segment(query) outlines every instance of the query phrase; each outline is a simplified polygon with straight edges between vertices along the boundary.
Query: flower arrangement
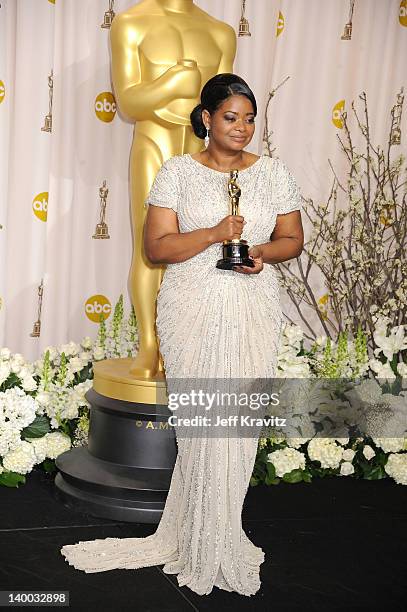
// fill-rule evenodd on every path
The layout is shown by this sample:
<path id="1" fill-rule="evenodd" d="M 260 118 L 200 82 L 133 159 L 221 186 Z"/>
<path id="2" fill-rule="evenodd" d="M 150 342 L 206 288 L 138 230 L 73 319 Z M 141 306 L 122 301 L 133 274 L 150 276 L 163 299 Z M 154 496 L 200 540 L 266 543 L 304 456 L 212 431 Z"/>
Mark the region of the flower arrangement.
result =
<path id="1" fill-rule="evenodd" d="M 60 454 L 74 446 L 86 444 L 89 422 L 89 405 L 84 395 L 92 385 L 94 362 L 106 358 L 135 356 L 138 348 L 138 337 L 136 320 L 133 307 L 127 320 L 123 315 L 123 296 L 121 295 L 116 305 L 113 317 L 108 327 L 103 319 L 100 324 L 98 336 L 95 342 L 89 337 L 85 337 L 80 344 L 73 342 L 56 347 L 47 347 L 39 360 L 32 364 L 27 362 L 21 354 L 12 354 L 8 348 L 0 349 L 0 485 L 13 487 L 25 482 L 26 475 L 37 465 L 49 472 L 55 471 L 54 459 Z"/>
<path id="2" fill-rule="evenodd" d="M 33 364 L 27 363 L 20 354 L 11 354 L 7 348 L 0 349 L 0 485 L 18 486 L 35 465 L 52 473 L 55 469 L 54 460 L 58 455 L 74 446 L 86 445 L 89 425 L 89 406 L 84 395 L 92 384 L 94 362 L 107 358 L 136 356 L 138 348 L 137 324 L 133 308 L 126 320 L 123 313 L 123 298 L 121 295 L 108 326 L 102 317 L 96 341 L 86 336 L 79 345 L 73 342 L 57 347 L 48 347 L 40 359 Z M 373 337 L 374 351 L 369 358 L 367 336 L 359 327 L 353 339 L 341 334 L 336 344 L 328 337 L 320 335 L 308 349 L 304 348 L 305 336 L 300 327 L 288 323 L 282 332 L 278 361 L 277 378 L 314 380 L 348 378 L 362 381 L 353 391 L 370 411 L 379 406 L 394 408 L 401 402 L 405 414 L 406 396 L 405 390 L 407 342 L 405 326 L 391 327 L 388 318 L 376 318 Z M 325 438 L 307 435 L 306 427 L 295 436 L 260 438 L 251 484 L 289 482 L 311 482 L 313 477 L 340 476 L 374 479 L 390 477 L 400 484 L 407 484 L 407 438 L 385 435 L 381 437 Z M 324 393 L 316 384 L 309 402 L 313 405 L 324 405 Z M 377 379 L 386 379 L 389 388 L 383 393 Z"/>

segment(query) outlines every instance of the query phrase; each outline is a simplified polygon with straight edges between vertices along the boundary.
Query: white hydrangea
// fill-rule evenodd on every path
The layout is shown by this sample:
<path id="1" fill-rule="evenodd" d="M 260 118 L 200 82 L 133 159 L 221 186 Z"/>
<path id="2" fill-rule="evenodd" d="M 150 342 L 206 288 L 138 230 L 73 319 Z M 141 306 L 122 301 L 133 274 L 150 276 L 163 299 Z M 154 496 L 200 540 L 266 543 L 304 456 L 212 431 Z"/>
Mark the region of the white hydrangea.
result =
<path id="1" fill-rule="evenodd" d="M 89 336 L 85 336 L 87 337 L 84 337 L 80 344 L 81 344 L 82 348 L 86 350 L 91 350 L 93 345 L 93 341 Z"/>
<path id="2" fill-rule="evenodd" d="M 338 467 L 341 461 L 344 451 L 342 447 L 336 444 L 335 439 L 325 438 L 313 438 L 309 443 L 307 448 L 309 456 L 311 460 L 320 462 L 322 468 L 332 468 L 334 469 Z"/>
<path id="3" fill-rule="evenodd" d="M 20 430 L 16 428 L 13 422 L 9 421 L 0 422 L 0 457 L 6 455 L 10 451 L 17 447 L 21 440 L 20 435 Z"/>
<path id="4" fill-rule="evenodd" d="M 346 461 L 342 463 L 340 469 L 340 475 L 342 475 L 346 476 L 351 474 L 354 473 L 354 467 L 352 463 L 350 462 Z"/>
<path id="5" fill-rule="evenodd" d="M 287 446 L 286 448 L 277 450 L 268 454 L 268 460 L 274 465 L 277 477 L 281 477 L 295 469 L 305 469 L 305 455 L 295 449 Z"/>
<path id="6" fill-rule="evenodd" d="M 407 485 L 407 454 L 403 453 L 397 454 L 390 454 L 386 463 L 385 468 L 386 473 L 391 477 L 399 484 Z"/>
<path id="7" fill-rule="evenodd" d="M 37 462 L 36 454 L 32 445 L 26 441 L 21 441 L 19 445 L 13 450 L 12 450 L 3 457 L 3 466 L 5 470 L 21 474 L 25 474 L 29 473 Z"/>
<path id="8" fill-rule="evenodd" d="M 46 456 L 54 460 L 57 456 L 71 448 L 71 441 L 69 437 L 65 434 L 61 432 L 52 432 L 45 435 L 47 446 Z"/>
<path id="9" fill-rule="evenodd" d="M 375 456 L 375 452 L 373 448 L 370 445 L 366 444 L 363 449 L 363 451 L 362 451 L 364 456 L 368 461 Z"/>
<path id="10" fill-rule="evenodd" d="M 29 440 L 34 450 L 36 457 L 36 463 L 42 463 L 47 456 L 47 449 L 48 445 L 47 440 L 47 434 L 39 438 L 31 439 Z"/>
<path id="11" fill-rule="evenodd" d="M 0 349 L 0 361 L 5 361 L 9 360 L 11 356 L 11 352 L 8 348 L 4 347 Z"/>
<path id="12" fill-rule="evenodd" d="M 383 450 L 387 453 L 396 453 L 404 449 L 404 438 L 373 438 L 374 443 Z"/>
<path id="13" fill-rule="evenodd" d="M 36 415 L 37 403 L 34 398 L 26 394 L 22 388 L 14 387 L 3 392 L 0 392 L 0 423 L 7 421 L 12 422 L 14 428 L 20 431 L 34 421 Z"/>

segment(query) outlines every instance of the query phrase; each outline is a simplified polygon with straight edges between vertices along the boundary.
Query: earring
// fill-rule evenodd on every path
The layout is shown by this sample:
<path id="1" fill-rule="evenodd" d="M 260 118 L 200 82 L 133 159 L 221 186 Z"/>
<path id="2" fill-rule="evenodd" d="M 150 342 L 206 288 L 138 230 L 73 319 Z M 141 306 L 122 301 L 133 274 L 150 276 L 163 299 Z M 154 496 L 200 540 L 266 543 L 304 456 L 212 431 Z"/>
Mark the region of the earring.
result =
<path id="1" fill-rule="evenodd" d="M 208 147 L 209 143 L 209 130 L 210 129 L 206 128 L 206 135 L 204 139 L 206 149 Z"/>

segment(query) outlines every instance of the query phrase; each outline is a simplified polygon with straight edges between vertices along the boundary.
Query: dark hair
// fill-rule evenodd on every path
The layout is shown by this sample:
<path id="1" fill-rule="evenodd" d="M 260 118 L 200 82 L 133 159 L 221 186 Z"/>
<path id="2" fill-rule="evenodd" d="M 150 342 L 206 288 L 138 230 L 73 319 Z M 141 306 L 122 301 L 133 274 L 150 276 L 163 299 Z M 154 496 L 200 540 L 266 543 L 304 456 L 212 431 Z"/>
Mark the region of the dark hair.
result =
<path id="1" fill-rule="evenodd" d="M 257 113 L 257 105 L 255 97 L 252 91 L 245 81 L 237 75 L 230 73 L 222 73 L 211 78 L 204 86 L 201 93 L 201 102 L 193 110 L 190 115 L 191 124 L 194 132 L 197 137 L 204 139 L 206 135 L 206 129 L 202 119 L 202 112 L 205 108 L 210 114 L 214 113 L 225 100 L 234 95 L 242 95 L 248 98 L 252 104 L 255 117 Z"/>

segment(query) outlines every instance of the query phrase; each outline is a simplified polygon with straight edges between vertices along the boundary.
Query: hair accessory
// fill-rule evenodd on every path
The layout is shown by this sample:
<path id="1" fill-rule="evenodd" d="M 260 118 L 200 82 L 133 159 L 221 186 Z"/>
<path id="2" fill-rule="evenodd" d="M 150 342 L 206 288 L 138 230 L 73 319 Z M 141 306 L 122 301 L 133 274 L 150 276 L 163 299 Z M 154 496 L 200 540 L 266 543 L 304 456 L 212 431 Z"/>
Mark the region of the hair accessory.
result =
<path id="1" fill-rule="evenodd" d="M 206 135 L 204 139 L 206 149 L 208 147 L 209 143 L 209 130 L 210 129 L 206 128 Z"/>

